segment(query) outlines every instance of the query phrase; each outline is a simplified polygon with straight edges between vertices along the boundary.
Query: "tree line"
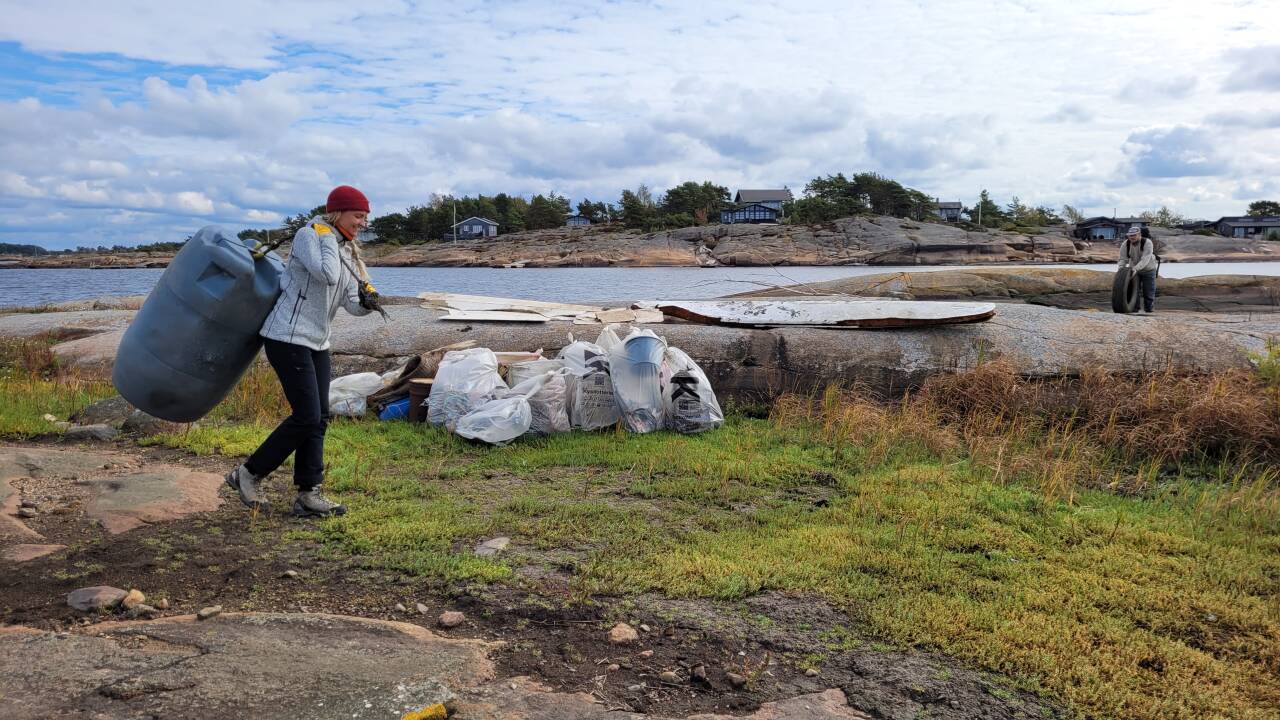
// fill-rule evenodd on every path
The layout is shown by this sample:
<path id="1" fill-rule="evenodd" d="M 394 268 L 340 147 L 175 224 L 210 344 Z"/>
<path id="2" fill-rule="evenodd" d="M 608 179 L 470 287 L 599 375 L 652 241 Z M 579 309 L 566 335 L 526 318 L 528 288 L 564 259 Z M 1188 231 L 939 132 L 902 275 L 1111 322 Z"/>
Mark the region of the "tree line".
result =
<path id="1" fill-rule="evenodd" d="M 380 242 L 395 244 L 416 244 L 450 239 L 454 223 L 476 215 L 496 221 L 500 234 L 561 227 L 573 211 L 595 224 L 616 224 L 648 232 L 720 222 L 720 212 L 733 206 L 729 189 L 709 181 L 686 181 L 658 195 L 645 184 L 622 191 L 616 203 L 583 199 L 573 206 L 569 199 L 554 192 L 525 197 L 505 193 L 461 197 L 433 194 L 426 203 L 370 219 L 370 228 Z M 806 184 L 801 196 L 784 205 L 785 222 L 810 224 L 863 214 L 885 215 L 920 221 L 935 219 L 938 203 L 925 193 L 873 172 L 862 172 L 846 176 L 842 173 L 815 178 Z M 1069 204 L 1057 211 L 1045 205 L 1028 205 L 1015 196 L 1001 206 L 983 188 L 973 204 L 961 207 L 963 227 L 1017 230 L 1080 222 L 1086 216 Z M 269 230 L 243 229 L 240 238 L 290 238 L 314 216 L 324 214 L 324 206 L 287 218 L 281 227 Z M 1166 207 L 1142 213 L 1141 217 L 1156 226 L 1177 227 L 1188 219 Z M 1260 201 L 1249 204 L 1250 216 L 1280 215 L 1280 202 Z"/>

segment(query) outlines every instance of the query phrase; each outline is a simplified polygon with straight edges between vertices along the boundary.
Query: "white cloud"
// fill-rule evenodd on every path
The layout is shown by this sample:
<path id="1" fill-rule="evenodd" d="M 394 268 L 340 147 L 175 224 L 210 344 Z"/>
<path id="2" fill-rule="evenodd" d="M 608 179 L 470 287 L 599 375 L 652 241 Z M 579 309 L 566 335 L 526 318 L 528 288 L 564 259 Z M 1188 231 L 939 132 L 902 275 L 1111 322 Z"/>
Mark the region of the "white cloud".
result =
<path id="1" fill-rule="evenodd" d="M 957 0 L 942 10 L 902 0 L 863 6 L 827 1 L 667 4 L 527 0 L 505 3 L 262 3 L 230 0 L 211 5 L 124 0 L 101 7 L 53 0 L 7 7 L 0 41 L 14 41 L 43 72 L 9 85 L 33 96 L 0 102 L 0 203 L 64 244 L 148 242 L 184 236 L 200 223 L 267 224 L 320 203 L 331 186 L 344 181 L 366 189 L 378 214 L 425 201 L 431 192 L 558 192 L 613 201 L 621 189 L 644 182 L 658 190 L 691 178 L 737 187 L 791 185 L 833 172 L 881 171 L 938 196 L 972 199 L 985 186 L 1002 202 L 1015 193 L 1025 202 L 1135 204 L 1164 197 L 1236 212 L 1234 166 L 1265 173 L 1280 170 L 1274 104 L 1233 105 L 1223 88 L 1266 90 L 1280 22 L 1261 4 L 1094 1 L 1047 5 Z M 1117 10 L 1140 12 L 1141 22 L 1116 17 Z"/>
<path id="2" fill-rule="evenodd" d="M 1280 45 L 1233 49 L 1226 53 L 1226 59 L 1234 66 L 1225 81 L 1224 89 L 1230 92 L 1247 91 L 1256 91 L 1275 92 L 1280 91 Z"/>
<path id="3" fill-rule="evenodd" d="M 1226 162 L 1216 146 L 1214 137 L 1203 128 L 1180 125 L 1169 127 L 1146 128 L 1134 131 L 1126 141 L 1124 147 L 1132 173 L 1141 178 L 1169 178 L 1209 176 L 1222 174 L 1227 168 Z"/>

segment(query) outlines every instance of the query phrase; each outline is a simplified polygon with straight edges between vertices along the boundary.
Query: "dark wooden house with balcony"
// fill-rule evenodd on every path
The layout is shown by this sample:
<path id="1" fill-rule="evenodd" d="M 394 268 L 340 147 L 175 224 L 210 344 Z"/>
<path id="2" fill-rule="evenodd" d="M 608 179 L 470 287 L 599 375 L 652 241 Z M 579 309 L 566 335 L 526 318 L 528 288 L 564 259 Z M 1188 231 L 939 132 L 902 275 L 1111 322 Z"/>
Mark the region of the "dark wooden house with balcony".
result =
<path id="1" fill-rule="evenodd" d="M 1093 217 L 1077 223 L 1072 233 L 1073 237 L 1085 240 L 1112 240 L 1123 238 L 1131 227 L 1137 227 L 1144 230 L 1148 229 L 1148 222 L 1140 218 L 1128 217 L 1129 218 Z"/>
<path id="2" fill-rule="evenodd" d="M 1239 238 L 1246 238 L 1259 236 L 1270 238 L 1273 234 L 1280 238 L 1280 216 L 1265 216 L 1261 217 L 1249 216 L 1230 216 L 1219 219 L 1214 225 L 1218 233 L 1226 237 Z"/>

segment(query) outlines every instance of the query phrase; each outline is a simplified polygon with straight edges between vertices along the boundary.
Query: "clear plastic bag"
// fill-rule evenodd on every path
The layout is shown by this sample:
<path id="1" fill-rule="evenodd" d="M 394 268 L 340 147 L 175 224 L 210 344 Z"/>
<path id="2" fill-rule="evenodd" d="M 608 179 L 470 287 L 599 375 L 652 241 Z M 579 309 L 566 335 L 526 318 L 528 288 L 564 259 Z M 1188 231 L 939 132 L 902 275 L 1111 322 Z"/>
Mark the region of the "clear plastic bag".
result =
<path id="1" fill-rule="evenodd" d="M 383 386 L 383 379 L 378 373 L 366 372 L 347 375 L 331 380 L 329 388 L 328 401 L 331 414 L 358 417 L 364 415 L 367 409 L 367 397 L 379 391 Z"/>
<path id="2" fill-rule="evenodd" d="M 427 420 L 433 425 L 443 425 L 452 431 L 460 418 L 476 409 L 496 395 L 498 390 L 505 390 L 507 386 L 498 373 L 498 362 L 494 353 L 486 348 L 474 348 L 465 350 L 449 352 L 442 359 L 429 395 Z"/>
<path id="3" fill-rule="evenodd" d="M 486 402 L 457 420 L 455 431 L 461 437 L 478 440 L 495 445 L 504 445 L 524 434 L 531 428 L 532 416 L 529 401 L 523 396 L 516 395 L 492 400 Z"/>
<path id="4" fill-rule="evenodd" d="M 609 363 L 616 402 L 627 430 L 638 433 L 648 433 L 662 428 L 664 422 L 663 379 L 665 360 L 666 342 L 649 330 L 636 328 L 618 345 L 609 352 Z"/>
<path id="5" fill-rule="evenodd" d="M 513 386 L 509 395 L 520 395 L 528 400 L 532 416 L 530 431 L 535 434 L 550 434 L 568 432 L 571 428 L 566 405 L 566 369 L 542 373 Z"/>
<path id="6" fill-rule="evenodd" d="M 663 392 L 665 423 L 669 429 L 685 434 L 702 432 L 723 426 L 724 416 L 708 378 L 695 361 L 679 348 L 669 347 L 666 351 L 666 358 L 672 377 L 664 386 Z"/>
<path id="7" fill-rule="evenodd" d="M 512 388 L 525 381 L 549 372 L 560 370 L 565 367 L 565 361 L 558 359 L 543 359 L 516 363 L 509 366 L 507 371 L 508 383 Z"/>
<path id="8" fill-rule="evenodd" d="M 605 326 L 598 337 L 595 344 L 599 347 L 606 353 L 610 352 L 622 342 L 617 333 L 614 325 L 610 324 Z"/>
<path id="9" fill-rule="evenodd" d="M 565 365 L 565 393 L 568 416 L 572 428 L 590 431 L 615 426 L 621 417 L 615 400 L 607 353 L 597 344 L 583 341 L 569 343 L 558 355 Z"/>

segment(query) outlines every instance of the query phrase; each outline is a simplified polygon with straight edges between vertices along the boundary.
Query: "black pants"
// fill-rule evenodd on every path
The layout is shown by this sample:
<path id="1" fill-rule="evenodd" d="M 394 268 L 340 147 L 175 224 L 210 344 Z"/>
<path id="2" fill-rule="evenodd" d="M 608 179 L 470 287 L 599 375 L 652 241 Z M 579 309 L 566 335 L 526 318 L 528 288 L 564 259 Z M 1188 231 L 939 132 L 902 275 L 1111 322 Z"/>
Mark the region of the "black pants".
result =
<path id="1" fill-rule="evenodd" d="M 322 483 L 324 472 L 323 452 L 325 434 L 330 417 L 328 400 L 331 369 L 329 351 L 318 351 L 299 345 L 265 339 L 265 349 L 267 358 L 279 378 L 293 413 L 279 425 L 245 463 L 249 472 L 257 476 L 264 476 L 279 467 L 291 453 L 296 453 L 294 459 L 294 483 L 301 490 L 308 490 Z"/>
<path id="2" fill-rule="evenodd" d="M 1141 287 L 1143 309 L 1148 312 L 1152 312 L 1156 295 L 1156 285 L 1157 271 L 1153 270 L 1136 273 Z"/>

